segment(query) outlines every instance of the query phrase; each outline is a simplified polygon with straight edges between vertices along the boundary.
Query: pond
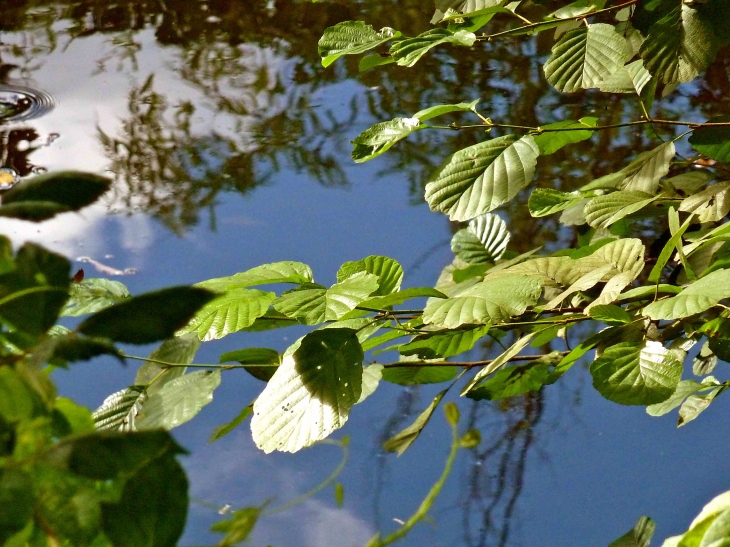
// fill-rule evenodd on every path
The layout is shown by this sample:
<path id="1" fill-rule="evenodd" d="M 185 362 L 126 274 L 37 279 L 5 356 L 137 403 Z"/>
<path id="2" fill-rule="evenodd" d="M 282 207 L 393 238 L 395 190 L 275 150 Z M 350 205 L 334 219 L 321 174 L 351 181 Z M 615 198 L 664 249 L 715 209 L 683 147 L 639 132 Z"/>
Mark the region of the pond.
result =
<path id="1" fill-rule="evenodd" d="M 9 113 L 0 128 L 0 182 L 41 172 L 68 169 L 93 171 L 113 178 L 113 189 L 97 204 L 38 225 L 0 219 L 0 230 L 17 245 L 32 240 L 67 256 L 90 277 L 111 277 L 125 283 L 133 294 L 228 275 L 278 260 L 297 260 L 311 265 L 319 282 L 331 284 L 341 263 L 373 255 L 388 255 L 404 265 L 406 287 L 432 286 L 453 257 L 449 243 L 458 226 L 423 202 L 424 182 L 447 155 L 479 140 L 479 135 L 463 132 L 419 133 L 371 163 L 354 164 L 349 141 L 373 124 L 436 104 L 479 100 L 485 112 L 509 124 L 532 125 L 591 115 L 618 122 L 634 115 L 619 96 L 588 92 L 577 98 L 556 92 L 539 70 L 552 45 L 543 37 L 476 48 L 454 58 L 448 48 L 427 56 L 411 70 L 391 66 L 358 74 L 357 61 L 349 58 L 323 69 L 316 45 L 325 28 L 346 20 L 365 19 L 376 28 L 391 26 L 411 35 L 428 29 L 432 10 L 419 0 L 250 1 L 14 0 L 0 6 L 0 108 Z M 604 546 L 630 528 L 641 514 L 657 520 L 659 538 L 682 532 L 704 503 L 727 488 L 728 400 L 718 400 L 695 423 L 677 430 L 673 417 L 651 418 L 642 407 L 619 406 L 604 399 L 593 389 L 586 367 L 574 367 L 562 381 L 537 392 L 496 402 L 466 400 L 451 392 L 446 399 L 458 403 L 464 423 L 481 431 L 481 445 L 461 453 L 429 516 L 399 544 L 417 546 Z M 443 469 L 450 443 L 450 428 L 440 411 L 402 458 L 382 451 L 382 443 L 415 419 L 442 387 L 383 384 L 332 438 L 350 438 L 344 468 L 337 478 L 345 493 L 340 505 L 331 484 L 311 496 L 307 494 L 337 469 L 345 452 L 339 443 L 321 444 L 294 454 L 265 454 L 255 447 L 246 423 L 215 443 L 207 441 L 216 426 L 230 421 L 258 395 L 264 385 L 243 371 L 228 371 L 211 404 L 173 434 L 191 454 L 182 459 L 190 480 L 192 504 L 181 546 L 210 545 L 217 539 L 209 530 L 223 509 L 270 504 L 252 533 L 252 545 L 332 547 L 363 546 L 376 531 L 392 531 L 415 511 Z M 537 181 L 569 190 L 619 168 L 644 144 L 644 131 L 633 130 L 573 146 L 538 163 Z M 61 393 L 95 409 L 109 395 L 133 383 L 137 367 L 104 357 L 52 373 Z M 660 105 L 663 113 L 682 112 L 683 119 L 702 121 L 712 114 L 730 113 L 727 51 L 714 62 L 701 84 L 687 84 Z M 535 219 L 515 204 L 501 211 L 513 235 L 509 248 L 522 253 L 541 246 L 553 250 L 573 236 L 550 217 Z M 306 331 L 294 329 L 240 334 L 202 345 L 195 361 L 216 364 L 221 353 L 247 347 L 269 347 L 282 351 Z M 500 352 L 490 345 L 473 349 L 469 357 L 488 358 Z M 130 350 L 145 356 L 153 347 Z"/>

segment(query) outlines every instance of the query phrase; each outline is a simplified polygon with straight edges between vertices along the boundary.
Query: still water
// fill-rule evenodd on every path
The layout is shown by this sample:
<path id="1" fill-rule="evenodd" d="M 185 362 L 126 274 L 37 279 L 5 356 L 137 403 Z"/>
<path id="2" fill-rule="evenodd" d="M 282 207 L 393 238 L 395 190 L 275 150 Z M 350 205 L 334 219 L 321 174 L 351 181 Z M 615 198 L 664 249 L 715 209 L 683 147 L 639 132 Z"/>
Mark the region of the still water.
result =
<path id="1" fill-rule="evenodd" d="M 60 169 L 92 170 L 114 178 L 114 190 L 99 204 L 40 225 L 1 220 L 0 230 L 17 244 L 32 239 L 77 261 L 89 277 L 119 274 L 133 293 L 226 275 L 280 259 L 310 263 L 320 283 L 332 283 L 339 264 L 373 254 L 392 256 L 404 266 L 407 286 L 432 285 L 451 258 L 448 242 L 454 229 L 443 215 L 430 212 L 422 199 L 425 177 L 447 154 L 481 137 L 462 133 L 419 134 L 374 162 L 356 166 L 349 157 L 349 140 L 376 121 L 410 114 L 430 104 L 461 102 L 481 98 L 483 109 L 506 123 L 530 125 L 592 114 L 613 122 L 635 115 L 620 99 L 586 93 L 580 100 L 551 91 L 538 70 L 550 47 L 543 39 L 508 43 L 453 58 L 447 49 L 429 57 L 412 70 L 391 67 L 359 75 L 356 62 L 348 59 L 322 70 L 315 48 L 323 29 L 346 19 L 363 19 L 412 34 L 427 29 L 431 13 L 421 0 L 306 1 L 286 0 L 209 1 L 4 0 L 0 6 L 0 106 L 7 114 L 0 127 L 1 179 Z M 587 371 L 577 367 L 562 381 L 537 394 L 500 404 L 459 401 L 464 422 L 481 430 L 483 442 L 475 451 L 462 451 L 429 521 L 421 523 L 401 544 L 416 546 L 602 546 L 623 533 L 644 513 L 658 521 L 657 538 L 680 532 L 708 499 L 730 487 L 727 459 L 729 447 L 728 402 L 721 398 L 694 423 L 677 431 L 671 416 L 650 419 L 641 408 L 621 407 L 602 399 L 591 387 Z M 440 473 L 448 451 L 449 431 L 441 412 L 402 458 L 381 452 L 381 442 L 412 421 L 440 388 L 408 388 L 382 383 L 377 392 L 356 410 L 335 438 L 350 437 L 349 457 L 340 478 L 346 496 L 339 508 L 331 486 L 290 509 L 263 517 L 253 532 L 252 545 L 332 547 L 361 546 L 378 530 L 389 532 L 414 511 Z M 191 453 L 185 460 L 194 500 L 182 546 L 213 544 L 209 528 L 222 506 L 283 505 L 318 485 L 339 465 L 342 449 L 324 444 L 293 455 L 265 455 L 255 448 L 246 425 L 212 445 L 207 440 L 216 425 L 230 421 L 264 386 L 244 372 L 229 371 L 211 404 L 174 434 Z M 539 161 L 538 182 L 568 189 L 623 165 L 645 138 L 641 132 L 627 132 L 584 143 Z M 61 392 L 95 409 L 107 395 L 132 383 L 137 367 L 100 359 L 54 374 Z M 668 115 L 681 110 L 684 119 L 706 119 L 705 111 L 730 114 L 727 55 L 710 67 L 706 84 L 689 87 L 659 106 Z M 550 219 L 531 220 L 519 205 L 504 212 L 513 233 L 511 248 L 520 252 L 568 238 Z M 289 330 L 235 335 L 201 347 L 197 362 L 216 362 L 222 352 L 254 346 L 283 350 L 302 333 Z M 128 348 L 130 353 L 146 355 L 150 348 Z"/>

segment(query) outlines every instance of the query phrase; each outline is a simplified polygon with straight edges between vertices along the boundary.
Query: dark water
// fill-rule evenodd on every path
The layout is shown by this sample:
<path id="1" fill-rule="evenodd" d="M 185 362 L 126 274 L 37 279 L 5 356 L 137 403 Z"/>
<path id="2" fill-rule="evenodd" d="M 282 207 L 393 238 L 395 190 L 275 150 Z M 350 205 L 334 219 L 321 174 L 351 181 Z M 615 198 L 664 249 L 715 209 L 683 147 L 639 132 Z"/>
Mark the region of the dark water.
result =
<path id="1" fill-rule="evenodd" d="M 421 0 L 302 1 L 82 0 L 56 2 L 5 0 L 0 5 L 0 105 L 6 90 L 40 90 L 55 98 L 56 106 L 15 105 L 0 126 L 1 166 L 22 177 L 46 169 L 86 169 L 114 177 L 114 190 L 102 203 L 38 226 L 2 220 L 0 229 L 17 243 L 33 239 L 74 259 L 89 257 L 118 271 L 138 271 L 121 279 L 135 292 L 222 276 L 275 260 L 299 260 L 311 264 L 320 283 L 331 283 L 340 263 L 373 254 L 389 255 L 404 264 L 408 286 L 431 285 L 452 257 L 447 244 L 455 227 L 423 205 L 423 183 L 445 155 L 484 137 L 468 132 L 421 132 L 372 163 L 356 166 L 349 158 L 349 140 L 376 121 L 410 114 L 430 104 L 482 100 L 482 111 L 505 123 L 530 125 L 594 114 L 607 124 L 638 116 L 623 98 L 599 94 L 561 95 L 550 88 L 539 72 L 551 44 L 547 37 L 502 43 L 452 57 L 448 48 L 426 58 L 411 70 L 391 67 L 358 75 L 357 60 L 346 59 L 325 70 L 320 66 L 315 44 L 325 28 L 343 20 L 365 18 L 377 28 L 391 26 L 411 35 L 427 28 L 431 13 Z M 433 521 L 421 523 L 401 544 L 416 546 L 605 546 L 645 513 L 658 521 L 658 539 L 681 531 L 709 498 L 729 488 L 727 400 L 719 399 L 697 421 L 677 431 L 671 417 L 652 419 L 641 409 L 610 404 L 593 391 L 587 371 L 576 367 L 564 380 L 542 392 L 497 405 L 459 401 L 464 424 L 479 428 L 484 439 L 478 450 L 460 453 L 456 467 L 432 512 Z M 440 388 L 407 388 L 382 383 L 376 394 L 354 411 L 346 427 L 333 437 L 351 436 L 350 455 L 340 479 L 345 489 L 344 508 L 338 508 L 331 487 L 291 509 L 263 517 L 253 534 L 253 545 L 335 547 L 361 546 L 376 530 L 391 531 L 414 511 L 442 470 L 448 449 L 449 431 L 440 412 L 412 448 L 401 459 L 381 453 L 380 442 L 408 424 Z M 219 518 L 214 507 L 258 505 L 269 499 L 274 509 L 316 486 L 336 468 L 343 452 L 336 446 L 321 445 L 294 455 L 265 456 L 255 448 L 245 425 L 212 446 L 206 440 L 215 426 L 233 418 L 264 386 L 244 373 L 228 372 L 211 405 L 175 433 L 192 454 L 186 461 L 194 502 L 182 546 L 213 543 L 207 528 Z M 626 130 L 576 145 L 538 161 L 537 184 L 569 189 L 619 167 L 646 142 L 643 132 Z M 729 57 L 720 55 L 703 82 L 690 85 L 660 104 L 659 114 L 697 120 L 730 112 Z M 101 359 L 55 373 L 61 392 L 92 407 L 133 380 L 136 368 Z M 571 241 L 552 219 L 531 219 L 522 204 L 506 210 L 515 252 Z M 284 349 L 302 333 L 286 330 L 261 335 L 239 334 L 202 347 L 197 362 L 216 362 L 222 352 L 252 346 Z M 129 352 L 145 356 L 149 348 L 130 348 Z M 486 348 L 474 351 L 474 358 L 489 355 Z"/>

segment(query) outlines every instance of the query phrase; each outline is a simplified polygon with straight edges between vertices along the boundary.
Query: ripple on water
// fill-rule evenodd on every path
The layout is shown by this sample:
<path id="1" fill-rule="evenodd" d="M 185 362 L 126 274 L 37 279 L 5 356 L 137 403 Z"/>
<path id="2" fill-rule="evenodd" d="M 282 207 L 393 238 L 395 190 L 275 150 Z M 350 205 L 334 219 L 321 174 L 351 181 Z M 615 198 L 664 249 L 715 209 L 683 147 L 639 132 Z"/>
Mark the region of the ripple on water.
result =
<path id="1" fill-rule="evenodd" d="M 55 108 L 56 100 L 48 93 L 39 89 L 26 86 L 4 84 L 0 84 L 0 123 L 10 121 L 22 121 L 37 118 L 46 114 Z"/>

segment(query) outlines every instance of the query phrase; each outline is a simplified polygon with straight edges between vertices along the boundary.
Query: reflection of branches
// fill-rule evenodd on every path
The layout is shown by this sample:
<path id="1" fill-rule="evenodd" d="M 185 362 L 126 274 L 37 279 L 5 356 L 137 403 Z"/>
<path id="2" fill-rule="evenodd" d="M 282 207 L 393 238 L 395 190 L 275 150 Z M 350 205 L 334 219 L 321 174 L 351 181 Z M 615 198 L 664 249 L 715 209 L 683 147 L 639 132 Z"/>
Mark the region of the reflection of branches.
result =
<path id="1" fill-rule="evenodd" d="M 522 492 L 528 454 L 534 442 L 536 433 L 535 429 L 544 412 L 544 395 L 542 391 L 501 401 L 496 405 L 491 406 L 476 402 L 471 406 L 467 423 L 470 428 L 478 428 L 487 415 L 493 415 L 496 406 L 502 419 L 497 424 L 493 424 L 487 433 L 482 427 L 482 440 L 492 440 L 486 446 L 482 444 L 473 451 L 473 461 L 468 478 L 469 486 L 463 506 L 463 520 L 465 544 L 471 546 L 497 545 L 504 547 L 508 542 L 516 504 Z"/>

